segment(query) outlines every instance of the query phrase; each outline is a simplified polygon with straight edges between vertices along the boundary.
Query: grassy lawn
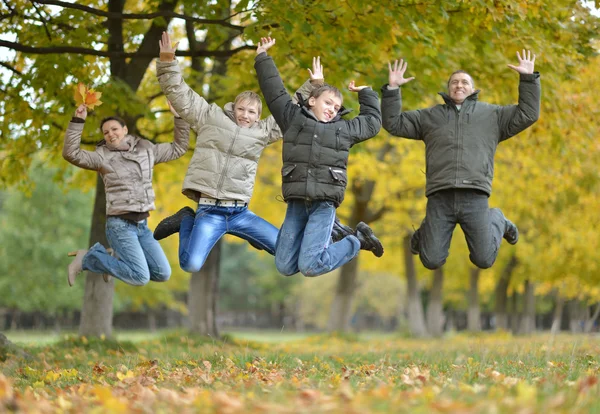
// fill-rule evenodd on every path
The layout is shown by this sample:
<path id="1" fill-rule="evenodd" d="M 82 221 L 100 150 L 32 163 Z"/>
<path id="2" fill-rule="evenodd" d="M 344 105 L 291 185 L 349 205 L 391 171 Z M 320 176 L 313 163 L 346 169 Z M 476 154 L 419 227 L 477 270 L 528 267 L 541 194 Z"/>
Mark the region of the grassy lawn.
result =
<path id="1" fill-rule="evenodd" d="M 517 339 L 507 334 L 458 335 L 438 340 L 414 340 L 391 335 L 373 334 L 340 336 L 299 334 L 276 332 L 228 332 L 224 342 L 191 336 L 184 332 L 171 331 L 152 334 L 144 332 L 119 332 L 116 340 L 96 340 L 59 335 L 51 341 L 51 334 L 8 334 L 10 340 L 21 343 L 26 355 L 18 351 L 0 363 L 0 411 L 45 412 L 161 412 L 196 413 L 274 412 L 291 413 L 336 412 L 355 413 L 381 412 L 414 413 L 600 413 L 600 389 L 598 383 L 600 367 L 600 341 L 592 336 L 557 336 L 539 335 Z"/>

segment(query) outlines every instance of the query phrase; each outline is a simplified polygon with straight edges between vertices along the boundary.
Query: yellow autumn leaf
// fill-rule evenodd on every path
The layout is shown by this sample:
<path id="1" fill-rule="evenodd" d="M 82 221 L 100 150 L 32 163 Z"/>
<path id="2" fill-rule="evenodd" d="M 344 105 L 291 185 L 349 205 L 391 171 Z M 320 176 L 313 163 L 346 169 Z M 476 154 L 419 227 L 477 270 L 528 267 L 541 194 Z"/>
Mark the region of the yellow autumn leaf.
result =
<path id="1" fill-rule="evenodd" d="M 96 91 L 92 88 L 89 88 L 81 82 L 77 84 L 75 89 L 74 96 L 76 105 L 78 106 L 84 103 L 88 109 L 92 110 L 93 108 L 102 104 L 100 100 L 102 93 Z M 82 342 L 84 339 L 82 336 Z"/>

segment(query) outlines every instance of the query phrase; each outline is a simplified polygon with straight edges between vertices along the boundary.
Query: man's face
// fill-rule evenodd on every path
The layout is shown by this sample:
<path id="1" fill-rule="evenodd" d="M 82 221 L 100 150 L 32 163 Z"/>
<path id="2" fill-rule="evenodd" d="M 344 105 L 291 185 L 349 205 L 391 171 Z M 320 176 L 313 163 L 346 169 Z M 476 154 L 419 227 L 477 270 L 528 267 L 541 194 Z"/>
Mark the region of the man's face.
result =
<path id="1" fill-rule="evenodd" d="M 308 102 L 311 109 L 317 119 L 322 122 L 330 122 L 337 114 L 341 107 L 342 102 L 340 98 L 330 91 L 324 91 L 318 98 L 310 97 Z"/>
<path id="2" fill-rule="evenodd" d="M 110 120 L 105 122 L 102 126 L 102 130 L 103 136 L 107 143 L 112 147 L 118 147 L 128 133 L 128 130 L 126 126 L 122 126 L 118 121 L 114 120 Z"/>
<path id="3" fill-rule="evenodd" d="M 455 73 L 451 78 L 449 82 L 448 89 L 449 95 L 452 100 L 457 104 L 462 104 L 467 97 L 472 94 L 474 90 L 473 85 L 472 79 L 468 74 L 464 73 Z"/>
<path id="4" fill-rule="evenodd" d="M 259 118 L 260 114 L 258 108 L 258 103 L 248 100 L 244 100 L 246 101 L 241 101 L 235 104 L 234 111 L 235 118 L 237 125 L 243 128 L 248 128 L 252 127 Z"/>

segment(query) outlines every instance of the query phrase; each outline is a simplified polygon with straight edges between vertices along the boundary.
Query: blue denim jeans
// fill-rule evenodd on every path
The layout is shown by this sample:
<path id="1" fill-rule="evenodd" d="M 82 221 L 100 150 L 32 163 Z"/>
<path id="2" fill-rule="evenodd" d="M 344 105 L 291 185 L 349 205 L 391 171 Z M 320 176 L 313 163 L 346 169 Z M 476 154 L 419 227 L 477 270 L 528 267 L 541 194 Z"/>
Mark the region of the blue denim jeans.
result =
<path id="1" fill-rule="evenodd" d="M 335 243 L 331 244 L 331 233 L 335 217 L 336 209 L 332 202 L 326 201 L 316 201 L 292 200 L 288 203 L 285 219 L 278 235 L 276 247 L 275 259 L 276 267 L 281 274 L 288 276 L 300 272 L 306 276 L 318 276 L 329 272 L 345 264 L 357 256 L 360 249 L 360 242 L 355 236 L 350 235 Z"/>
<path id="2" fill-rule="evenodd" d="M 195 217 L 185 217 L 180 224 L 179 236 L 180 238 L 179 253 L 180 267 L 187 272 L 197 272 L 202 268 L 210 252 L 219 239 L 226 234 L 231 234 L 253 243 L 274 256 L 278 229 L 252 212 L 246 207 L 228 207 L 205 205 L 199 205 Z"/>
<path id="3" fill-rule="evenodd" d="M 469 249 L 471 262 L 478 267 L 483 269 L 491 267 L 497 258 L 499 247 L 506 229 L 506 220 L 500 209 L 488 207 L 488 195 L 480 191 L 467 189 L 451 189 L 437 191 L 429 196 L 426 209 L 426 216 L 416 234 L 419 244 L 419 255 L 424 266 L 429 269 L 435 269 L 440 267 L 445 263 L 449 253 L 450 243 L 456 224 L 460 224 L 464 234 Z"/>
<path id="4" fill-rule="evenodd" d="M 117 257 L 111 256 L 101 244 L 97 243 L 91 247 L 83 259 L 83 269 L 99 274 L 107 273 L 122 281 L 131 285 L 141 286 L 147 284 L 150 280 L 158 282 L 168 281 L 171 274 L 171 268 L 167 258 L 158 242 L 154 239 L 153 234 L 147 226 L 147 220 L 137 223 L 115 217 L 107 217 L 106 234 L 108 242 L 115 252 Z"/>

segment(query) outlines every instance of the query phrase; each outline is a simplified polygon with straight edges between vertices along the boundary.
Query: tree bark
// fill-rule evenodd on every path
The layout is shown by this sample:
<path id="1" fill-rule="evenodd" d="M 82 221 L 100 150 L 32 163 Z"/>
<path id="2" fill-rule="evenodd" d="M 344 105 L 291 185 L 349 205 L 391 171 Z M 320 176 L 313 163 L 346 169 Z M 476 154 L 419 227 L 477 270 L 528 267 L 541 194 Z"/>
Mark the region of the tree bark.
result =
<path id="1" fill-rule="evenodd" d="M 551 334 L 554 335 L 560 332 L 561 326 L 562 317 L 564 305 L 565 302 L 564 297 L 561 296 L 557 289 L 555 292 L 555 306 L 553 314 L 553 319 L 551 329 Z"/>
<path id="2" fill-rule="evenodd" d="M 214 247 L 209 255 L 203 268 L 198 272 L 192 274 L 190 281 L 190 286 L 188 300 L 188 306 L 190 326 L 191 332 L 216 338 L 219 338 L 219 334 L 216 319 L 217 312 L 219 269 L 222 241 L 221 239 Z"/>
<path id="3" fill-rule="evenodd" d="M 520 328 L 520 334 L 527 335 L 531 334 L 535 329 L 535 284 L 530 281 L 531 280 L 526 280 L 525 283 L 524 301 L 523 314 L 521 319 Z"/>
<path id="4" fill-rule="evenodd" d="M 481 269 L 477 268 L 472 268 L 470 272 L 470 286 L 468 296 L 467 329 L 472 332 L 477 332 L 481 331 L 481 316 L 479 303 L 478 286 L 479 277 Z"/>
<path id="5" fill-rule="evenodd" d="M 328 331 L 331 332 L 335 331 L 344 332 L 348 330 L 350 326 L 350 322 L 352 314 L 352 306 L 354 295 L 357 285 L 357 278 L 359 258 L 358 257 L 342 266 L 337 283 L 334 299 L 331 308 L 328 324 Z"/>
<path id="6" fill-rule="evenodd" d="M 443 303 L 443 284 L 444 276 L 443 267 L 436 269 L 433 273 L 433 279 L 432 286 L 430 291 L 428 307 L 427 308 L 427 329 L 430 334 L 435 337 L 440 337 L 443 333 L 444 322 Z"/>
<path id="7" fill-rule="evenodd" d="M 79 335 L 89 337 L 97 337 L 101 336 L 112 337 L 113 298 L 114 294 L 114 281 L 113 277 L 109 283 L 105 283 L 101 275 L 87 271 L 86 273 L 85 290 L 80 322 L 79 329 Z M 97 174 L 96 192 L 90 236 L 90 246 L 98 242 L 108 247 L 105 233 L 106 219 L 106 197 L 102 180 L 100 174 Z"/>
<path id="8" fill-rule="evenodd" d="M 496 286 L 495 294 L 496 298 L 495 305 L 496 330 L 500 329 L 503 330 L 508 330 L 508 316 L 507 312 L 508 298 L 508 289 L 512 275 L 512 274 L 518 263 L 516 255 L 513 255 L 503 270 Z"/>
<path id="9" fill-rule="evenodd" d="M 510 321 L 511 331 L 514 335 L 518 334 L 518 330 L 520 325 L 520 314 L 518 310 L 518 294 L 515 288 L 513 292 L 511 300 L 511 314 Z"/>
<path id="10" fill-rule="evenodd" d="M 424 315 L 420 289 L 418 283 L 414 262 L 414 258 L 410 249 L 410 242 L 411 234 L 406 234 L 403 240 L 403 244 L 405 267 L 405 271 L 407 283 L 407 291 L 409 330 L 412 335 L 416 337 L 424 337 L 428 336 Z"/>

